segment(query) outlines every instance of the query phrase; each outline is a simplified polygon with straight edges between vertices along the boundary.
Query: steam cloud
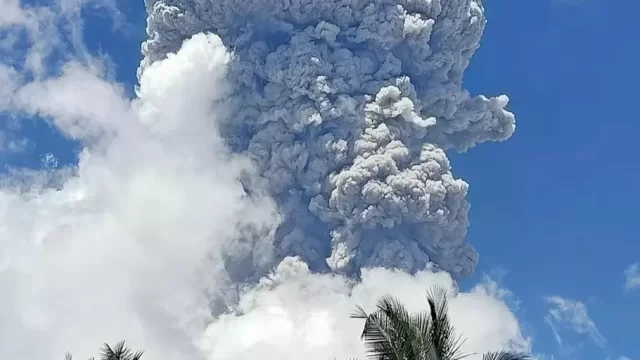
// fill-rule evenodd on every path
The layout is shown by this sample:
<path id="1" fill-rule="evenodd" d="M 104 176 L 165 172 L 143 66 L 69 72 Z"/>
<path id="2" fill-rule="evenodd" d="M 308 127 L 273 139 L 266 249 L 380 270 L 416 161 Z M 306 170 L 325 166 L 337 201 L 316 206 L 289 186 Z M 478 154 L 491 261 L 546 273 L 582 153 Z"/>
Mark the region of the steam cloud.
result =
<path id="1" fill-rule="evenodd" d="M 467 183 L 452 176 L 445 149 L 465 150 L 482 141 L 507 139 L 514 130 L 514 116 L 504 109 L 508 98 L 472 97 L 460 87 L 462 75 L 485 27 L 482 6 L 473 0 L 372 1 L 217 2 L 171 1 L 147 2 L 149 39 L 144 45 L 135 98 L 130 100 L 75 35 L 81 32 L 80 5 L 99 5 L 115 13 L 113 1 L 63 0 L 51 7 L 33 7 L 13 0 L 2 2 L 10 11 L 0 11 L 0 34 L 7 35 L 0 51 L 0 114 L 44 118 L 65 135 L 84 144 L 76 166 L 60 167 L 52 153 L 44 157 L 41 170 L 12 169 L 0 178 L 0 358 L 32 360 L 59 358 L 69 349 L 80 359 L 93 355 L 100 342 L 127 339 L 134 347 L 147 349 L 146 357 L 162 360 L 196 360 L 365 358 L 358 337 L 361 324 L 346 316 L 356 303 L 369 309 L 378 296 L 391 292 L 413 309 L 423 309 L 425 289 L 435 283 L 450 289 L 454 325 L 469 338 L 464 351 L 479 352 L 504 348 L 528 351 L 530 347 L 507 303 L 511 293 L 486 280 L 468 292 L 459 292 L 453 278 L 472 273 L 478 254 L 463 241 L 467 226 Z M 46 71 L 51 53 L 61 59 L 62 67 Z M 26 31 L 29 49 L 19 49 L 18 35 Z M 65 36 L 73 38 L 69 47 L 60 43 Z"/>
<path id="2" fill-rule="evenodd" d="M 298 0 L 294 1 L 168 0 L 147 0 L 149 39 L 144 43 L 141 70 L 179 48 L 182 41 L 199 32 L 217 33 L 236 56 L 229 67 L 235 91 L 231 102 L 235 109 L 222 126 L 223 136 L 235 151 L 245 153 L 254 161 L 286 218 L 275 237 L 275 258 L 299 254 L 315 270 L 330 270 L 350 273 L 361 268 L 374 266 L 395 267 L 415 273 L 431 261 L 458 278 L 473 273 L 479 254 L 464 241 L 468 223 L 467 183 L 453 176 L 445 149 L 466 150 L 481 142 L 507 140 L 515 130 L 514 115 L 504 109 L 509 99 L 504 95 L 496 97 L 472 96 L 461 87 L 463 73 L 479 44 L 485 23 L 482 4 L 475 0 Z M 237 257 L 251 257 L 250 251 Z"/>

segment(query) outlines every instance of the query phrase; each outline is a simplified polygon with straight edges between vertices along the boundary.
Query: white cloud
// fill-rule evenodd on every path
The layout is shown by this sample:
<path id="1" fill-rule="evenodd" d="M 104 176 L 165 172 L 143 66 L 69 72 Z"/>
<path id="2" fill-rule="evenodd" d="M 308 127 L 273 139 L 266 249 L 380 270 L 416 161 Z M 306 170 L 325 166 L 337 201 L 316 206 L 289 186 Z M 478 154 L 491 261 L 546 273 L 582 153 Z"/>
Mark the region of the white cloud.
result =
<path id="1" fill-rule="evenodd" d="M 33 141 L 27 138 L 8 138 L 5 133 L 0 132 L 0 154 L 5 153 L 19 153 L 24 152 L 31 148 L 35 145 Z"/>
<path id="2" fill-rule="evenodd" d="M 189 340 L 191 335 L 208 317 L 208 298 L 203 290 L 215 285 L 221 245 L 238 236 L 239 223 L 267 226 L 277 221 L 271 202 L 258 196 L 247 196 L 237 179 L 248 167 L 244 160 L 231 157 L 215 134 L 215 113 L 207 106 L 225 94 L 224 78 L 228 54 L 217 37 L 201 35 L 189 42 L 179 54 L 156 65 L 141 77 L 140 98 L 133 103 L 122 97 L 118 86 L 105 82 L 87 69 L 75 67 L 58 78 L 24 85 L 15 92 L 14 108 L 53 117 L 59 129 L 88 141 L 97 134 L 110 134 L 89 142 L 81 155 L 76 175 L 64 178 L 60 190 L 49 188 L 27 193 L 19 193 L 5 186 L 0 192 L 0 283 L 5 291 L 0 303 L 0 358 L 37 359 L 74 350 L 83 356 L 90 355 L 100 343 L 125 338 L 149 350 L 149 356 L 162 359 L 176 359 L 195 349 Z M 175 92 L 198 95 L 175 97 Z"/>
<path id="3" fill-rule="evenodd" d="M 21 8 L 19 0 L 0 0 L 0 9 L 3 9 L 0 12 L 0 27 L 10 26 L 12 25 L 24 23 L 26 17 L 22 8 Z"/>
<path id="4" fill-rule="evenodd" d="M 63 60 L 79 59 L 84 62 L 95 61 L 90 55 L 83 41 L 83 22 L 81 16 L 81 10 L 86 7 L 100 8 L 101 13 L 109 17 L 116 26 L 123 23 L 123 18 L 117 8 L 115 0 L 52 0 L 50 6 L 21 4 L 20 0 L 0 0 L 0 56 L 18 63 L 27 71 L 37 76 L 43 76 L 47 71 L 47 60 L 55 50 L 60 50 L 57 54 L 63 56 Z M 21 48 L 21 37 L 25 33 L 29 42 L 27 49 Z M 26 50 L 28 54 L 22 59 L 22 53 Z"/>
<path id="5" fill-rule="evenodd" d="M 634 263 L 628 267 L 625 271 L 625 289 L 630 290 L 640 288 L 640 263 Z"/>
<path id="6" fill-rule="evenodd" d="M 560 334 L 561 330 L 567 329 L 579 334 L 589 336 L 597 345 L 603 347 L 606 343 L 606 339 L 601 335 L 594 322 L 590 317 L 588 313 L 587 306 L 583 303 L 577 300 L 567 299 L 557 296 L 552 296 L 545 299 L 551 306 L 544 319 L 551 328 L 558 343 L 562 346 L 562 338 Z"/>
<path id="7" fill-rule="evenodd" d="M 398 297 L 413 311 L 425 310 L 426 306 L 426 288 L 432 285 L 440 285 L 455 293 L 453 282 L 447 274 L 425 271 L 412 276 L 403 272 L 380 269 L 365 270 L 361 283 L 351 284 L 341 276 L 310 274 L 303 263 L 288 257 L 270 280 L 263 280 L 261 284 L 244 292 L 237 310 L 240 315 L 225 315 L 207 329 L 204 345 L 205 349 L 209 349 L 209 359 L 251 359 L 259 357 L 269 359 L 291 359 L 302 358 L 316 360 L 356 357 L 365 358 L 359 338 L 363 323 L 347 317 L 357 303 L 371 310 L 378 297 L 388 293 Z M 526 351 L 530 350 L 529 340 L 522 337 L 517 320 L 505 304 L 498 288 L 493 283 L 484 283 L 467 293 L 459 293 L 451 299 L 450 305 L 453 321 L 458 330 L 468 338 L 464 351 L 480 353 L 494 349 L 509 348 Z"/>
<path id="8" fill-rule="evenodd" d="M 63 14 L 57 13 L 47 6 L 23 6 L 20 1 L 12 0 L 3 0 L 4 4 L 0 3 L 3 8 L 3 13 L 0 17 L 0 32 L 2 36 L 0 43 L 1 52 L 4 62 L 8 59 L 18 62 L 23 59 L 21 66 L 35 74 L 41 74 L 46 70 L 45 61 L 55 48 L 60 46 L 60 34 L 57 27 L 60 19 L 65 18 Z M 21 34 L 26 34 L 29 41 L 28 49 L 19 48 Z M 27 51 L 26 58 L 19 58 L 25 50 Z"/>

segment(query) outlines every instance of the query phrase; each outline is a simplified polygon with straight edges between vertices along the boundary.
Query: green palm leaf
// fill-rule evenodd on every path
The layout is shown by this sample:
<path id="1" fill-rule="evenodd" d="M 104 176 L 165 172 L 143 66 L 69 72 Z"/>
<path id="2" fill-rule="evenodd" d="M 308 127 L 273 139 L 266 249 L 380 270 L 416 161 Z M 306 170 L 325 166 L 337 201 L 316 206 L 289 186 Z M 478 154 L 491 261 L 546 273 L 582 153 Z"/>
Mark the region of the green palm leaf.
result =
<path id="1" fill-rule="evenodd" d="M 431 321 L 431 325 L 429 335 L 429 340 L 432 345 L 433 355 L 432 360 L 459 360 L 469 355 L 460 353 L 464 341 L 461 337 L 457 335 L 449 317 L 448 308 L 448 295 L 446 289 L 437 286 L 427 291 L 427 300 L 429 307 Z"/>
<path id="2" fill-rule="evenodd" d="M 143 351 L 132 352 L 130 348 L 126 347 L 124 341 L 121 341 L 113 347 L 106 343 L 102 346 L 100 354 L 101 354 L 101 360 L 140 360 L 143 354 Z M 65 360 L 72 360 L 72 355 L 68 352 L 65 357 Z M 94 360 L 94 358 L 90 358 L 89 360 Z"/>
<path id="3" fill-rule="evenodd" d="M 118 343 L 112 348 L 109 344 L 105 343 L 102 348 L 101 353 L 101 360 L 140 360 L 144 352 L 140 351 L 133 353 L 130 348 L 126 347 L 124 341 Z"/>
<path id="4" fill-rule="evenodd" d="M 501 351 L 495 352 L 490 352 L 483 354 L 483 360 L 531 360 L 532 358 L 531 356 L 526 354 L 517 352 Z"/>
<path id="5" fill-rule="evenodd" d="M 351 317 L 366 320 L 361 337 L 365 344 L 368 357 L 377 360 L 460 360 L 470 355 L 461 352 L 464 339 L 456 333 L 449 316 L 448 309 L 448 293 L 443 287 L 434 287 L 427 292 L 428 311 L 410 314 L 398 300 L 388 295 L 381 297 L 377 302 L 376 311 L 370 314 L 366 313 L 362 307 L 357 306 Z M 504 351 L 487 353 L 483 355 L 483 360 L 531 360 L 527 354 Z"/>
<path id="6" fill-rule="evenodd" d="M 358 306 L 355 312 L 351 314 L 352 318 L 364 319 L 365 323 L 361 338 L 363 339 L 368 350 L 368 357 L 383 360 L 402 360 L 404 359 L 397 345 L 395 336 L 390 322 L 382 312 L 378 311 L 368 315 L 362 308 Z"/>

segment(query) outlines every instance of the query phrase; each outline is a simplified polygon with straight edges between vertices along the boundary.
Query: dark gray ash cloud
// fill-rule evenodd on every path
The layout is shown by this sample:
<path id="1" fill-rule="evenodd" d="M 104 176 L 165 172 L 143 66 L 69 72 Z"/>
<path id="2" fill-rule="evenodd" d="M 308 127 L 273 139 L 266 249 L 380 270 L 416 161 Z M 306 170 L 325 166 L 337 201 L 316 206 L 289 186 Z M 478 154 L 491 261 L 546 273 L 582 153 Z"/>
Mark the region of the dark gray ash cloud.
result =
<path id="1" fill-rule="evenodd" d="M 216 33 L 235 54 L 229 76 L 234 86 L 233 95 L 228 99 L 233 109 L 222 124 L 223 135 L 234 151 L 248 155 L 255 162 L 285 217 L 277 232 L 272 254 L 267 255 L 251 246 L 233 254 L 230 263 L 266 266 L 265 258 L 281 259 L 288 255 L 300 255 L 314 271 L 352 272 L 371 266 L 397 267 L 413 273 L 431 261 L 458 278 L 472 273 L 478 261 L 477 251 L 464 240 L 468 225 L 467 183 L 452 174 L 446 151 L 464 151 L 486 141 L 504 141 L 515 132 L 515 116 L 507 110 L 508 96 L 474 96 L 462 87 L 463 74 L 479 44 L 486 22 L 483 5 L 477 0 L 177 0 L 145 0 L 148 12 L 148 40 L 144 43 L 141 70 L 179 48 L 184 40 L 200 32 Z"/>

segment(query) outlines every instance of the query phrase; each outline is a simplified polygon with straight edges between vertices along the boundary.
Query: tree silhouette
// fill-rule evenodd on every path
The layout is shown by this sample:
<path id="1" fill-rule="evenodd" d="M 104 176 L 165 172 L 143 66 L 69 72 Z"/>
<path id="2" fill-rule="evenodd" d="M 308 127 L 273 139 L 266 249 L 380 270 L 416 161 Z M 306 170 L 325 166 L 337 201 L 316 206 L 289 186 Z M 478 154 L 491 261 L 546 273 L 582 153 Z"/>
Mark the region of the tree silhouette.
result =
<path id="1" fill-rule="evenodd" d="M 380 298 L 377 302 L 376 310 L 369 315 L 359 305 L 350 317 L 365 320 L 365 324 L 361 337 L 365 344 L 369 358 L 377 360 L 459 360 L 471 355 L 460 351 L 465 339 L 457 335 L 450 321 L 448 310 L 448 295 L 445 289 L 440 287 L 434 287 L 427 292 L 428 311 L 410 314 L 402 303 L 392 296 L 387 295 Z M 522 353 L 506 351 L 487 352 L 483 356 L 483 360 L 530 360 L 530 356 Z"/>
<path id="2" fill-rule="evenodd" d="M 124 341 L 121 341 L 113 347 L 106 343 L 105 342 L 100 351 L 100 360 L 140 360 L 143 354 L 143 351 L 132 352 L 132 350 L 126 346 Z M 64 360 L 73 360 L 71 353 L 67 353 Z M 93 357 L 88 360 L 96 360 Z"/>

